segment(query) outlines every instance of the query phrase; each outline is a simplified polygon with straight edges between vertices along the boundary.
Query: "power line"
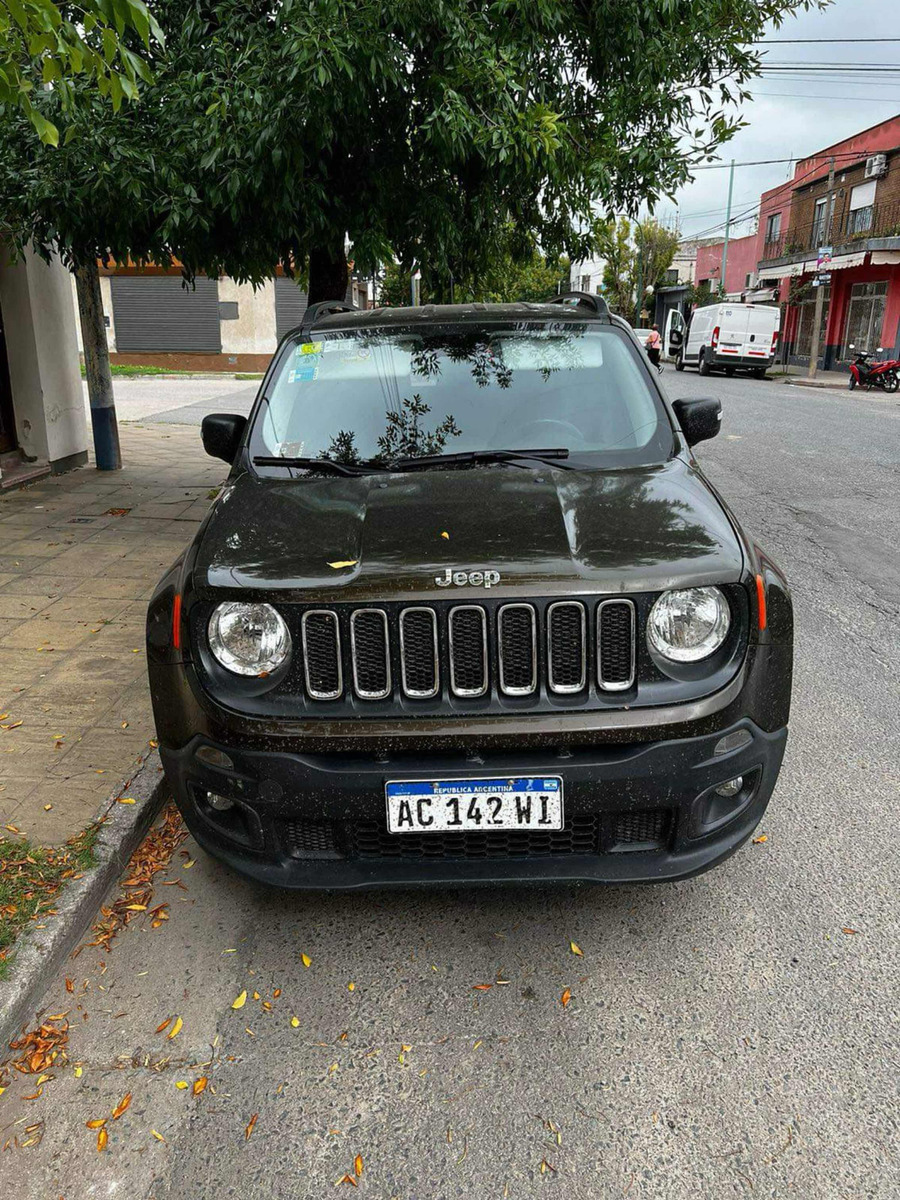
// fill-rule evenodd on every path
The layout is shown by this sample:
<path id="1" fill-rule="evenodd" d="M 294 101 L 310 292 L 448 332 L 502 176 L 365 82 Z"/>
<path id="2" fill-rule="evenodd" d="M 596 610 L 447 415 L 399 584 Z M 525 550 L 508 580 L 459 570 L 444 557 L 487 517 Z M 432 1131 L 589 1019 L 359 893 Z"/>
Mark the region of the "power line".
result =
<path id="1" fill-rule="evenodd" d="M 755 46 L 824 46 L 824 44 L 833 44 L 833 46 L 860 46 L 876 42 L 900 42 L 900 37 L 762 37 L 757 42 L 751 43 Z"/>
<path id="2" fill-rule="evenodd" d="M 839 158 L 854 158 L 859 159 L 881 153 L 892 153 L 897 147 L 889 147 L 882 149 L 871 149 L 841 152 L 828 152 L 824 151 L 813 155 L 791 157 L 767 160 L 748 160 L 735 163 L 735 166 L 750 166 L 780 164 L 801 161 L 805 158 L 816 158 L 825 161 L 830 157 Z M 715 169 L 729 169 L 731 163 L 715 163 L 690 167 L 692 171 Z M 821 165 L 818 165 L 811 170 L 819 170 Z"/>
<path id="3" fill-rule="evenodd" d="M 900 97 L 845 96 L 803 93 L 785 93 L 753 90 L 753 98 L 760 96 L 769 96 L 785 98 L 794 98 L 816 100 L 837 100 L 847 102 L 868 102 L 884 104 L 895 104 L 900 103 Z"/>

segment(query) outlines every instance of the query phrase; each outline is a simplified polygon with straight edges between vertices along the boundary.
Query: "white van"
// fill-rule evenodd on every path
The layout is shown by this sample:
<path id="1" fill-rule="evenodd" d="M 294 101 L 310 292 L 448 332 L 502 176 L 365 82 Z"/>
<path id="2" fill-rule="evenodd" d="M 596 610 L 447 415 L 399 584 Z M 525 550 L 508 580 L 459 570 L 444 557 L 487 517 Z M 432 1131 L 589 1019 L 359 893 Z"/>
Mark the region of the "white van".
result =
<path id="1" fill-rule="evenodd" d="M 719 303 L 694 310 L 685 333 L 683 318 L 672 322 L 668 332 L 667 346 L 675 361 L 676 370 L 683 370 L 686 365 L 697 365 L 700 375 L 708 375 L 711 370 L 721 368 L 730 376 L 738 369 L 748 370 L 759 378 L 774 364 L 780 325 L 779 307 L 739 303 Z"/>

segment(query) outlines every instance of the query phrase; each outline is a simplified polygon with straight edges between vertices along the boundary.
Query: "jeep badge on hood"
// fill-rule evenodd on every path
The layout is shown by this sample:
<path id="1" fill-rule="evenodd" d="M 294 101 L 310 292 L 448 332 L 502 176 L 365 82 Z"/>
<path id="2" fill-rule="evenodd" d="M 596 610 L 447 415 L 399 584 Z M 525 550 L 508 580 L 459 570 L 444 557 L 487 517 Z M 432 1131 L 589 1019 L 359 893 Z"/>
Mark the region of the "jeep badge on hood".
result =
<path id="1" fill-rule="evenodd" d="M 495 570 L 464 572 L 466 571 L 453 571 L 446 567 L 444 576 L 435 576 L 435 584 L 440 587 L 459 586 L 482 586 L 488 590 L 500 582 L 500 573 Z"/>

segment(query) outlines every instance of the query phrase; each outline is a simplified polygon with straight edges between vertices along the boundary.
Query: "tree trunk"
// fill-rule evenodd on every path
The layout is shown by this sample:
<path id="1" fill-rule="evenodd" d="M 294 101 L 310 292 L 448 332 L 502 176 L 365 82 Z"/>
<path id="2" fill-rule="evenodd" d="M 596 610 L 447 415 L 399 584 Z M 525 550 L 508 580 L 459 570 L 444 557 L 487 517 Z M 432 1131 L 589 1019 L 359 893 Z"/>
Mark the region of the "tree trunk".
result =
<path id="1" fill-rule="evenodd" d="M 326 300 L 345 300 L 348 282 L 348 266 L 342 240 L 337 249 L 322 247 L 311 249 L 309 256 L 309 284 L 308 303 L 312 304 Z"/>
<path id="2" fill-rule="evenodd" d="M 98 470 L 121 470 L 122 464 L 103 310 L 98 266 L 95 259 L 88 264 L 75 269 L 76 284 L 93 433 L 96 465 Z"/>

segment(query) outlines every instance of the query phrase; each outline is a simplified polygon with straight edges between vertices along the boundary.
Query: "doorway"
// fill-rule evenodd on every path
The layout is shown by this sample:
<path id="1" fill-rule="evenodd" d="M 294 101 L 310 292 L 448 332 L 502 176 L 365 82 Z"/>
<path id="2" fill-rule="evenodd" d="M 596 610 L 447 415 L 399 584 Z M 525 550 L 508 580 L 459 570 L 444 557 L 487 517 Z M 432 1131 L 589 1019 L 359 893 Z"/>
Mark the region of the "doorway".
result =
<path id="1" fill-rule="evenodd" d="M 16 449 L 15 421 L 12 398 L 12 391 L 9 373 L 6 343 L 3 322 L 2 309 L 0 309 L 0 454 Z"/>

